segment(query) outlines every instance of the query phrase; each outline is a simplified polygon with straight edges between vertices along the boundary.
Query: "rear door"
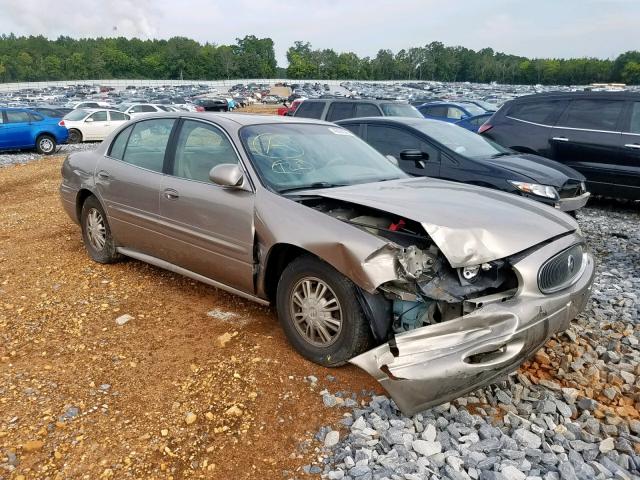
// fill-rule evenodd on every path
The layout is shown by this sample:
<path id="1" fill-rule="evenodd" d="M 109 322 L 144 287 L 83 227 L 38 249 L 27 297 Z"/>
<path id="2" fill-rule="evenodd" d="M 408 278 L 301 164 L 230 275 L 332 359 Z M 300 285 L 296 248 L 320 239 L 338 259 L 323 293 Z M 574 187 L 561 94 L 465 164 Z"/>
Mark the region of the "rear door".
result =
<path id="1" fill-rule="evenodd" d="M 107 133 L 111 133 L 114 130 L 118 128 L 129 120 L 129 116 L 121 112 L 115 111 L 109 111 L 109 120 L 110 124 Z"/>
<path id="2" fill-rule="evenodd" d="M 390 125 L 370 123 L 366 125 L 366 141 L 384 155 L 393 155 L 398 161 L 400 168 L 411 175 L 440 177 L 440 156 L 439 151 L 430 144 L 415 134 L 406 130 Z M 418 150 L 428 155 L 428 159 L 420 161 L 406 160 L 401 159 L 401 152 L 405 150 Z"/>
<path id="3" fill-rule="evenodd" d="M 221 164 L 241 164 L 237 151 L 224 131 L 214 125 L 196 120 L 183 120 L 176 138 L 174 159 L 169 166 L 169 174 L 163 178 L 160 202 L 160 214 L 165 225 L 167 260 L 186 269 L 245 292 L 254 292 L 253 280 L 254 194 L 250 189 L 231 189 L 216 185 L 209 180 L 209 173 L 212 168 Z M 250 179 L 245 178 L 246 186 Z"/>
<path id="4" fill-rule="evenodd" d="M 627 113 L 623 127 L 623 131 L 621 135 L 621 165 L 625 172 L 626 188 L 625 196 L 629 198 L 640 199 L 640 101 L 629 102 Z"/>
<path id="5" fill-rule="evenodd" d="M 17 110 L 5 110 L 5 120 L 6 122 L 3 128 L 5 140 L 5 148 L 18 148 L 33 147 L 35 144 L 35 140 L 32 135 L 31 128 L 31 117 L 27 111 Z"/>
<path id="6" fill-rule="evenodd" d="M 124 130 L 114 139 L 106 155 L 99 160 L 95 173 L 95 180 L 99 195 L 106 209 L 112 231 L 118 244 L 155 257 L 162 258 L 166 257 L 166 238 L 159 220 L 159 201 L 166 150 L 176 120 L 172 118 L 161 118 L 137 122 Z"/>
<path id="7" fill-rule="evenodd" d="M 587 179 L 591 192 L 606 194 L 612 184 L 625 183 L 620 149 L 621 139 L 621 122 L 625 104 L 624 100 L 586 99 L 572 99 L 552 130 L 549 140 L 552 154 L 552 158 L 580 171 Z"/>

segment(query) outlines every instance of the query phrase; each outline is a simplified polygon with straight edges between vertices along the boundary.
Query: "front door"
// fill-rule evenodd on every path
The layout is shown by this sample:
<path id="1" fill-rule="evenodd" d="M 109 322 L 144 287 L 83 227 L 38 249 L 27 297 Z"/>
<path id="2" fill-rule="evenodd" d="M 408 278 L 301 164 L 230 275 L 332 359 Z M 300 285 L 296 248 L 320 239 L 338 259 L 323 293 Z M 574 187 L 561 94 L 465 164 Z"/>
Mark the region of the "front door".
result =
<path id="1" fill-rule="evenodd" d="M 253 274 L 254 270 L 253 242 L 254 238 L 254 193 L 249 189 L 230 189 L 213 184 L 209 179 L 209 172 L 214 166 L 222 164 L 239 164 L 240 160 L 230 140 L 222 130 L 211 124 L 194 120 L 184 120 L 176 137 L 175 157 L 168 167 L 169 174 L 163 178 L 160 201 L 160 216 L 166 227 L 167 238 L 165 255 L 170 262 L 224 284 L 250 293 L 254 292 Z"/>
<path id="2" fill-rule="evenodd" d="M 17 148 L 34 147 L 35 141 L 31 134 L 31 117 L 28 112 L 19 110 L 5 110 L 5 122 L 1 128 L 2 130 L 3 148 Z"/>
<path id="3" fill-rule="evenodd" d="M 640 101 L 630 102 L 628 113 L 626 118 L 621 136 L 620 150 L 621 160 L 620 168 L 621 170 L 620 174 L 624 181 L 624 196 L 628 198 L 640 199 Z"/>
<path id="4" fill-rule="evenodd" d="M 92 114 L 84 120 L 84 124 L 82 130 L 84 140 L 103 140 L 109 131 L 110 133 L 110 124 L 107 111 L 105 109 Z"/>
<path id="5" fill-rule="evenodd" d="M 129 248 L 145 254 L 161 258 L 165 244 L 165 239 L 159 219 L 159 200 L 163 174 L 163 169 L 166 150 L 175 119 L 162 118 L 138 122 L 122 131 L 113 142 L 106 156 L 100 159 L 96 168 L 95 180 L 99 195 L 105 206 L 113 235 L 118 245 Z"/>

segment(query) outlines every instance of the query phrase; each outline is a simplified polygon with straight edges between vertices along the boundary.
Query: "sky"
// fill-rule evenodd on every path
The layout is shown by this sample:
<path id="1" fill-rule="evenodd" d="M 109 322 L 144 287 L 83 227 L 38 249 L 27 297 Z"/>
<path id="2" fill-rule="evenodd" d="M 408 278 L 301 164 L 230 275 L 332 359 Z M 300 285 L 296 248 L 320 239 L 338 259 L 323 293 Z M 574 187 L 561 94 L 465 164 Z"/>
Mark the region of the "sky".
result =
<path id="1" fill-rule="evenodd" d="M 74 37 L 118 36 L 148 38 L 190 37 L 202 43 L 232 44 L 236 38 L 251 35 L 273 38 L 279 66 L 286 66 L 286 50 L 297 40 L 309 41 L 314 48 L 332 48 L 338 52 L 352 51 L 361 56 L 374 56 L 382 48 L 394 51 L 439 41 L 449 46 L 459 45 L 476 50 L 486 47 L 516 55 L 559 58 L 582 57 L 614 58 L 622 52 L 640 48 L 640 0 L 291 0 L 84 0 L 80 1 L 58 0 L 0 0 L 0 33 L 23 35 L 43 35 L 52 39 L 62 35 Z"/>

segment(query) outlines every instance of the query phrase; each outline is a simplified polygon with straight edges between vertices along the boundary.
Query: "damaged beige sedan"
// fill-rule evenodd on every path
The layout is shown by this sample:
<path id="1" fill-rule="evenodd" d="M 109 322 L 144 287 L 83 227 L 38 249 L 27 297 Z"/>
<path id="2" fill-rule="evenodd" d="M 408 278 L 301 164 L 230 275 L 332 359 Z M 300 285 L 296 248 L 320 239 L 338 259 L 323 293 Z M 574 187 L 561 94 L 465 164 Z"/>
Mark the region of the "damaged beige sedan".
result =
<path id="1" fill-rule="evenodd" d="M 61 196 L 68 215 L 80 224 L 87 251 L 93 259 L 106 264 L 127 256 L 176 272 L 264 304 L 275 304 L 286 337 L 303 356 L 323 366 L 337 366 L 350 362 L 364 369 L 381 383 L 404 413 L 410 414 L 457 397 L 514 370 L 583 309 L 593 282 L 594 263 L 576 222 L 567 215 L 533 201 L 493 190 L 427 178 L 409 178 L 394 164 L 347 130 L 328 123 L 293 118 L 228 114 L 187 113 L 143 117 L 118 129 L 93 152 L 74 152 L 63 162 Z"/>

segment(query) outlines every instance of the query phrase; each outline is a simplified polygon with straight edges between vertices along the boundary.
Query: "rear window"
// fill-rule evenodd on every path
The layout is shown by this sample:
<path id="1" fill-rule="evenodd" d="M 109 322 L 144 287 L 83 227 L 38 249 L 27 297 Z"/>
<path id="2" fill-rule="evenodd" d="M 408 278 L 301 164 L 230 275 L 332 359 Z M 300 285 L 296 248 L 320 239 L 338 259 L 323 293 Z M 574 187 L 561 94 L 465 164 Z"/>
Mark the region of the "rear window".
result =
<path id="1" fill-rule="evenodd" d="M 537 103 L 527 102 L 525 103 L 516 103 L 512 105 L 507 115 L 512 118 L 543 124 L 547 124 L 557 106 L 558 102 L 541 102 Z"/>
<path id="2" fill-rule="evenodd" d="M 567 109 L 556 126 L 597 130 L 613 131 L 617 131 L 618 121 L 624 106 L 624 101 L 617 101 L 589 99 L 572 100 Z"/>
<path id="3" fill-rule="evenodd" d="M 128 120 L 128 116 L 121 112 L 111 111 L 110 112 L 110 116 L 111 120 L 116 121 L 121 121 Z"/>
<path id="4" fill-rule="evenodd" d="M 362 103 L 360 104 L 356 104 L 355 117 L 366 117 L 381 116 L 381 112 L 374 104 L 368 103 Z"/>
<path id="5" fill-rule="evenodd" d="M 295 116 L 298 117 L 320 119 L 325 106 L 325 102 L 302 102 L 297 108 L 295 112 Z"/>
<path id="6" fill-rule="evenodd" d="M 44 120 L 44 117 L 39 114 L 35 113 L 32 113 L 30 114 L 32 122 L 33 121 L 40 121 Z"/>

